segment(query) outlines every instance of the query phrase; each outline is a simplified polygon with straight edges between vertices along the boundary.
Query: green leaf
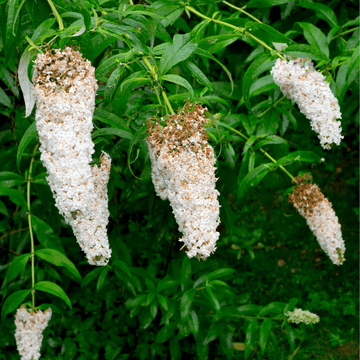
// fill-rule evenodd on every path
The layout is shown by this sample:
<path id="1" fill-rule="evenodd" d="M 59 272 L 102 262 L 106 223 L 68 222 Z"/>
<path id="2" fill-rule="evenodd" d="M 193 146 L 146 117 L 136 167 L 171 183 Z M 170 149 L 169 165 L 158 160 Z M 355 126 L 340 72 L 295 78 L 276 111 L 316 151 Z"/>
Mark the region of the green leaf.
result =
<path id="1" fill-rule="evenodd" d="M 273 302 L 267 305 L 262 308 L 259 314 L 259 316 L 262 316 L 267 315 L 271 313 L 279 314 L 283 313 L 284 308 L 286 304 L 287 303 L 279 302 Z"/>
<path id="2" fill-rule="evenodd" d="M 180 306 L 181 317 L 184 318 L 189 314 L 191 305 L 195 295 L 196 291 L 195 289 L 189 289 L 183 294 L 181 299 Z"/>
<path id="3" fill-rule="evenodd" d="M 9 214 L 8 210 L 3 201 L 0 200 L 0 213 L 1 213 L 9 218 L 10 218 L 10 214 Z"/>
<path id="4" fill-rule="evenodd" d="M 83 279 L 81 283 L 81 289 L 82 289 L 86 286 L 98 276 L 103 270 L 103 268 L 101 267 L 97 267 L 88 273 Z"/>
<path id="5" fill-rule="evenodd" d="M 198 45 L 199 47 L 200 48 L 212 54 L 217 52 L 223 49 L 237 40 L 238 40 L 240 35 L 239 36 L 232 34 L 221 34 L 223 35 L 218 35 L 207 37 L 201 40 Z"/>
<path id="6" fill-rule="evenodd" d="M 106 104 L 109 103 L 117 88 L 118 84 L 125 69 L 125 67 L 123 66 L 119 66 L 118 68 L 113 71 L 108 80 L 104 93 L 104 101 Z"/>
<path id="7" fill-rule="evenodd" d="M 82 278 L 79 272 L 71 260 L 68 259 L 65 255 L 58 251 L 53 249 L 39 249 L 34 253 L 42 259 L 47 261 L 52 264 L 57 266 L 64 267 L 71 273 L 81 282 Z"/>
<path id="8" fill-rule="evenodd" d="M 33 49 L 29 51 L 31 45 L 28 45 L 21 56 L 18 70 L 18 74 L 19 82 L 24 98 L 26 111 L 25 112 L 25 117 L 28 117 L 31 113 L 35 103 L 35 98 L 33 86 L 28 77 L 28 67 L 31 60 L 33 56 L 37 54 L 37 50 Z M 35 126 L 35 122 L 33 125 Z M 20 144 L 19 147 L 20 149 Z"/>
<path id="9" fill-rule="evenodd" d="M 294 44 L 294 41 L 287 37 L 277 30 L 270 26 L 265 24 L 252 21 L 248 21 L 245 26 L 245 29 L 250 29 L 252 30 L 259 29 L 263 30 L 259 33 L 265 36 L 266 34 L 267 41 L 271 43 L 271 47 L 273 42 L 284 43 L 289 45 Z"/>
<path id="10" fill-rule="evenodd" d="M 0 87 L 0 104 L 2 104 L 6 106 L 7 107 L 12 108 L 12 106 L 11 102 L 9 98 L 4 91 Z"/>
<path id="11" fill-rule="evenodd" d="M 283 107 L 279 106 L 277 106 L 276 109 L 276 111 L 284 115 L 293 125 L 296 131 L 297 127 L 297 121 L 295 117 L 292 113 L 291 110 L 289 110 Z"/>
<path id="12" fill-rule="evenodd" d="M 209 280 L 213 280 L 219 278 L 232 274 L 234 271 L 235 273 L 235 269 L 227 268 L 223 268 L 214 271 L 208 274 L 207 275 L 207 276 Z"/>
<path id="13" fill-rule="evenodd" d="M 0 181 L 11 180 L 20 180 L 24 181 L 24 177 L 18 174 L 13 172 L 3 171 L 4 172 L 0 172 Z"/>
<path id="14" fill-rule="evenodd" d="M 244 356 L 246 360 L 249 356 L 253 346 L 254 346 L 255 342 L 255 340 L 256 332 L 258 328 L 258 324 L 257 320 L 252 320 L 247 329 L 246 334 L 245 347 L 246 345 Z"/>
<path id="15" fill-rule="evenodd" d="M 186 256 L 185 256 L 182 262 L 181 273 L 180 278 L 182 289 L 183 292 L 187 287 L 191 278 L 191 276 L 192 272 L 190 259 Z"/>
<path id="16" fill-rule="evenodd" d="M 347 82 L 347 86 L 350 86 L 353 80 L 355 80 L 356 76 L 359 72 L 360 68 L 359 60 L 360 54 L 360 46 L 358 46 L 354 51 L 350 59 L 349 61 L 348 59 L 348 65 L 346 74 Z"/>
<path id="17" fill-rule="evenodd" d="M 110 269 L 109 267 L 105 267 L 101 269 L 103 270 L 102 271 L 99 276 L 98 279 L 96 286 L 96 292 L 99 292 L 104 285 L 106 280 L 107 275 Z"/>
<path id="18" fill-rule="evenodd" d="M 300 25 L 304 32 L 304 36 L 308 42 L 312 47 L 317 47 L 319 51 L 323 53 L 326 57 L 327 58 L 329 58 L 329 49 L 326 36 L 324 34 L 321 30 L 314 25 L 310 23 L 304 22 L 300 22 L 296 24 Z"/>
<path id="19" fill-rule="evenodd" d="M 315 153 L 311 151 L 296 151 L 278 160 L 276 164 L 279 165 L 285 164 L 289 164 L 295 161 L 314 162 L 318 162 L 320 164 L 321 160 L 320 156 Z"/>
<path id="20" fill-rule="evenodd" d="M 241 314 L 242 315 L 258 315 L 259 311 L 261 310 L 262 306 L 257 305 L 253 304 L 247 304 L 241 306 L 236 309 L 237 313 Z"/>
<path id="21" fill-rule="evenodd" d="M 107 124 L 108 124 L 115 128 L 123 130 L 131 134 L 132 137 L 132 135 L 131 130 L 123 119 L 114 114 L 104 110 L 100 110 L 96 109 L 94 113 L 93 119 L 95 119 Z"/>
<path id="22" fill-rule="evenodd" d="M 163 80 L 171 82 L 184 87 L 188 90 L 192 98 L 194 95 L 193 88 L 187 80 L 177 75 L 167 74 L 169 75 L 164 75 L 159 79 L 162 80 Z"/>
<path id="23" fill-rule="evenodd" d="M 211 286 L 207 286 L 206 285 L 205 290 L 208 294 L 210 298 L 212 303 L 214 306 L 216 310 L 220 310 L 220 304 L 218 300 L 210 287 Z"/>
<path id="24" fill-rule="evenodd" d="M 267 54 L 262 54 L 252 62 L 252 63 L 248 68 L 244 75 L 243 80 L 243 91 L 244 103 L 252 114 L 251 106 L 249 98 L 250 98 L 250 90 L 253 84 L 256 80 L 260 74 L 272 68 L 275 64 L 275 60 L 271 60 L 271 57 Z M 254 91 L 257 89 L 253 90 Z"/>
<path id="25" fill-rule="evenodd" d="M 187 60 L 184 64 L 192 75 L 193 75 L 202 83 L 210 90 L 208 91 L 215 92 L 211 83 L 204 73 L 192 62 L 188 61 Z"/>
<path id="26" fill-rule="evenodd" d="M 250 1 L 246 6 L 247 8 L 251 7 L 262 8 L 270 7 L 283 4 L 286 4 L 292 1 L 290 0 L 250 0 Z"/>
<path id="27" fill-rule="evenodd" d="M 268 318 L 263 321 L 260 330 L 260 342 L 261 354 L 264 355 L 265 350 L 268 339 L 272 326 L 272 319 Z"/>
<path id="28" fill-rule="evenodd" d="M 245 177 L 241 183 L 238 190 L 238 202 L 242 201 L 241 200 L 250 189 L 256 187 L 261 181 L 268 173 L 270 170 L 274 169 L 274 164 L 270 163 L 266 164 L 264 164 L 257 167 L 245 176 Z"/>
<path id="29" fill-rule="evenodd" d="M 21 159 L 26 148 L 30 142 L 34 139 L 37 134 L 36 125 L 34 121 L 28 128 L 21 139 L 21 140 L 18 147 L 17 154 L 16 164 L 19 171 L 20 171 L 20 165 Z"/>
<path id="30" fill-rule="evenodd" d="M 231 72 L 228 70 L 226 66 L 222 64 L 219 60 L 206 50 L 199 48 L 197 48 L 195 52 L 195 54 L 212 59 L 214 61 L 220 65 L 227 75 L 231 84 L 231 92 L 230 97 L 234 89 L 234 83 L 233 81 Z"/>
<path id="31" fill-rule="evenodd" d="M 158 293 L 162 291 L 163 290 L 167 289 L 174 286 L 179 286 L 180 282 L 176 280 L 164 280 L 166 281 L 161 280 L 158 284 L 157 287 L 157 291 Z"/>
<path id="32" fill-rule="evenodd" d="M 285 322 L 285 328 L 288 341 L 290 345 L 290 352 L 293 353 L 295 349 L 295 336 L 294 331 L 290 325 L 288 324 L 290 323 Z"/>
<path id="33" fill-rule="evenodd" d="M 137 86 L 138 85 L 151 84 L 151 80 L 149 78 L 145 77 L 138 77 L 134 78 L 128 78 L 122 82 L 120 88 L 120 92 L 124 90 L 125 85 L 129 85 L 129 84 L 133 87 Z"/>
<path id="34" fill-rule="evenodd" d="M 259 141 L 253 148 L 253 151 L 257 151 L 260 147 L 267 145 L 284 145 L 289 146 L 289 143 L 284 139 L 278 136 L 273 135 L 267 137 L 263 140 Z"/>
<path id="35" fill-rule="evenodd" d="M 193 334 L 195 339 L 196 339 L 199 331 L 199 322 L 198 317 L 195 311 L 191 311 L 190 313 L 190 317 L 189 322 L 191 331 Z"/>
<path id="36" fill-rule="evenodd" d="M 168 307 L 166 298 L 161 295 L 162 294 L 157 294 L 156 296 L 158 300 L 160 305 L 166 310 L 164 311 L 168 311 Z"/>
<path id="37" fill-rule="evenodd" d="M 160 76 L 166 74 L 166 72 L 180 62 L 185 60 L 196 50 L 197 44 L 189 42 L 190 38 L 190 34 L 183 35 L 175 34 L 173 41 L 173 45 L 167 48 L 165 52 L 162 56 L 160 62 Z"/>
<path id="38" fill-rule="evenodd" d="M 13 293 L 8 297 L 7 298 L 2 306 L 1 314 L 1 318 L 4 319 L 8 313 L 9 313 L 18 308 L 19 305 L 24 301 L 26 297 L 30 294 L 31 290 L 21 290 Z"/>
<path id="39" fill-rule="evenodd" d="M 60 286 L 54 283 L 47 281 L 43 281 L 35 284 L 35 290 L 42 291 L 49 293 L 58 297 L 62 299 L 70 308 L 72 311 L 72 306 L 71 302 L 69 298 L 64 291 Z"/>
<path id="40" fill-rule="evenodd" d="M 6 8 L 7 12 L 7 16 L 5 28 L 5 45 L 4 47 L 6 52 L 9 52 L 11 46 L 15 37 L 17 29 L 16 22 L 16 14 L 18 7 L 18 1 L 12 0 L 11 0 L 7 2 Z M 13 35 L 13 29 L 16 27 L 15 33 Z M 4 17 L 1 21 L 5 21 Z"/>
<path id="41" fill-rule="evenodd" d="M 131 272 L 125 262 L 124 262 L 120 260 L 117 260 L 112 263 L 112 265 L 113 267 L 118 268 L 130 277 L 132 276 L 131 273 Z"/>
<path id="42" fill-rule="evenodd" d="M 46 248 L 49 248 L 57 250 L 62 253 L 65 253 L 63 246 L 58 237 L 54 232 L 52 228 L 45 222 L 39 218 L 34 215 L 31 216 L 32 221 L 32 225 L 35 233 L 39 242 Z"/>
<path id="43" fill-rule="evenodd" d="M 252 135 L 246 142 L 243 150 L 242 155 L 245 155 L 253 144 L 254 144 L 257 139 L 258 141 L 259 136 L 257 135 Z"/>
<path id="44" fill-rule="evenodd" d="M 119 129 L 115 128 L 101 128 L 103 129 L 96 130 L 96 131 L 92 133 L 92 138 L 95 138 L 99 136 L 105 135 L 109 135 L 113 136 L 114 135 L 118 136 L 122 138 L 130 139 L 131 140 L 133 136 L 132 134 L 124 130 Z"/>
<path id="45" fill-rule="evenodd" d="M 294 57 L 307 58 L 313 60 L 328 60 L 327 56 L 326 56 L 321 52 L 319 51 L 317 45 L 316 47 L 307 45 L 305 44 L 295 44 L 288 46 L 285 50 L 285 55 Z"/>
<path id="46" fill-rule="evenodd" d="M 312 2 L 313 3 L 307 2 L 300 2 L 295 5 L 300 6 L 304 8 L 315 10 L 316 16 L 321 19 L 325 20 L 331 27 L 334 27 L 338 25 L 338 22 L 335 14 L 333 10 L 328 6 L 324 4 Z"/>
<path id="47" fill-rule="evenodd" d="M 9 198 L 14 204 L 22 206 L 24 210 L 27 209 L 27 204 L 25 199 L 23 195 L 17 190 L 9 188 L 4 187 L 0 187 L 0 196 L 8 196 Z"/>
<path id="48" fill-rule="evenodd" d="M 10 282 L 11 281 L 18 276 L 18 275 L 25 267 L 31 255 L 32 254 L 28 253 L 19 256 L 14 259 L 8 269 L 6 275 L 6 282 Z"/>
<path id="49" fill-rule="evenodd" d="M 168 340 L 173 336 L 177 326 L 177 324 L 173 322 L 168 325 L 164 326 L 163 326 L 157 334 L 155 339 L 155 343 L 163 343 Z"/>
<path id="50" fill-rule="evenodd" d="M 96 68 L 95 73 L 96 78 L 98 79 L 106 75 L 113 67 L 117 65 L 121 62 L 126 62 L 130 60 L 137 52 L 134 48 L 128 51 L 128 52 L 115 55 L 102 61 L 98 67 Z"/>

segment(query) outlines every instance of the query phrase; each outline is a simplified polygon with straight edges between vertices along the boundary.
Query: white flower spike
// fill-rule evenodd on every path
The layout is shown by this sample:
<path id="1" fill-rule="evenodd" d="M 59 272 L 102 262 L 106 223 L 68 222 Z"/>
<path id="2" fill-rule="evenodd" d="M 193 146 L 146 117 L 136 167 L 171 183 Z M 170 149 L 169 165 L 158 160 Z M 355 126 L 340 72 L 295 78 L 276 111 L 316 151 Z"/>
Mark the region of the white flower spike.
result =
<path id="1" fill-rule="evenodd" d="M 345 246 L 341 231 L 341 226 L 329 200 L 325 198 L 318 186 L 315 184 L 310 185 L 305 181 L 311 177 L 307 175 L 303 177 L 297 177 L 292 181 L 298 184 L 289 196 L 289 200 L 297 210 L 307 221 L 309 227 L 316 237 L 322 249 L 329 257 L 334 264 L 341 265 L 345 260 L 344 256 L 345 250 Z"/>
<path id="2" fill-rule="evenodd" d="M 318 322 L 320 321 L 320 317 L 317 315 L 308 311 L 308 310 L 305 311 L 301 309 L 295 309 L 295 310 L 291 312 L 289 311 L 284 315 L 288 317 L 288 322 L 290 323 L 294 323 L 298 324 L 301 323 L 305 323 L 306 325 L 319 323 Z"/>
<path id="3" fill-rule="evenodd" d="M 149 135 L 147 141 L 152 167 L 152 178 L 157 195 L 164 200 L 168 198 L 180 230 L 184 235 L 181 240 L 188 249 L 187 254 L 189 258 L 195 257 L 205 259 L 216 250 L 216 242 L 219 238 L 219 234 L 216 229 L 220 222 L 219 215 L 219 203 L 217 198 L 219 193 L 215 188 L 215 162 L 214 151 L 207 141 L 207 136 L 204 126 L 206 122 L 203 109 L 198 103 L 192 104 L 188 101 L 183 110 L 176 115 L 169 116 L 166 120 L 166 125 L 162 126 L 155 120 L 149 119 L 147 123 Z"/>
<path id="4" fill-rule="evenodd" d="M 49 174 L 47 180 L 53 193 L 57 207 L 66 220 L 72 227 L 78 242 L 86 254 L 90 264 L 97 265 L 106 265 L 111 254 L 109 247 L 106 229 L 109 215 L 107 201 L 107 183 L 109 179 L 111 161 L 107 153 L 102 156 L 102 164 L 100 168 L 90 166 L 95 147 L 90 136 L 93 126 L 92 120 L 95 106 L 95 97 L 98 86 L 94 74 L 95 70 L 90 61 L 83 59 L 81 54 L 67 46 L 62 52 L 58 49 L 48 51 L 44 54 L 39 54 L 35 62 L 34 70 L 36 74 L 34 81 L 35 100 L 37 105 L 36 118 L 36 127 L 39 135 L 41 159 Z"/>
<path id="5" fill-rule="evenodd" d="M 22 307 L 17 310 L 15 317 L 15 323 L 16 327 L 15 336 L 18 351 L 21 357 L 21 360 L 37 360 L 41 357 L 40 351 L 43 338 L 42 333 L 47 326 L 52 316 L 52 312 L 50 308 L 44 312 L 40 310 L 33 312 L 31 309 L 30 313 L 25 307 Z"/>
<path id="6" fill-rule="evenodd" d="M 328 83 L 325 79 L 321 72 L 315 70 L 312 61 L 308 59 L 296 58 L 292 58 L 288 61 L 277 59 L 275 65 L 271 71 L 275 82 L 280 88 L 283 94 L 288 98 L 296 102 L 300 110 L 311 122 L 311 127 L 318 135 L 321 145 L 325 149 L 331 149 L 331 144 L 340 145 L 341 139 L 345 138 L 341 134 L 342 129 L 341 124 L 337 119 L 341 119 L 341 113 L 337 98 L 333 94 Z"/>

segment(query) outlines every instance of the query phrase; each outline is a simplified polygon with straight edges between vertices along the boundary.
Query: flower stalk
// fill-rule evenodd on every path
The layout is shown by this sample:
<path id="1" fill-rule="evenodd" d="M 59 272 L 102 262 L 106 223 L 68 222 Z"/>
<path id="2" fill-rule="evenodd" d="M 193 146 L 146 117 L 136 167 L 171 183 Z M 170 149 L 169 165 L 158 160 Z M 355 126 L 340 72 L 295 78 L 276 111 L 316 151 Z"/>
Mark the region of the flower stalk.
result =
<path id="1" fill-rule="evenodd" d="M 31 176 L 33 165 L 35 155 L 37 150 L 39 146 L 39 142 L 35 147 L 31 158 L 28 176 L 27 179 L 27 198 L 28 216 L 28 220 L 30 236 L 31 244 L 31 263 L 32 285 L 32 292 L 31 290 L 32 298 L 32 307 L 35 308 L 35 288 L 34 290 L 35 284 L 35 263 L 34 259 L 35 257 L 34 244 L 34 240 L 32 227 L 31 216 L 30 192 Z"/>

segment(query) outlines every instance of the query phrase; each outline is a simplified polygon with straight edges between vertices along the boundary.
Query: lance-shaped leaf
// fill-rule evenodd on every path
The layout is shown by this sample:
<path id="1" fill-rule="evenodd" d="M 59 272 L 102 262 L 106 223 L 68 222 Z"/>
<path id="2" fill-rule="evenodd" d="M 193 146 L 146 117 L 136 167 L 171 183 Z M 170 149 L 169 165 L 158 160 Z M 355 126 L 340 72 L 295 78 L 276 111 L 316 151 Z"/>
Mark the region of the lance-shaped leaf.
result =
<path id="1" fill-rule="evenodd" d="M 160 75 L 163 75 L 170 69 L 178 63 L 185 60 L 196 50 L 197 44 L 190 42 L 190 34 L 182 35 L 177 34 L 174 36 L 173 45 L 169 46 L 162 56 L 160 62 Z"/>
<path id="2" fill-rule="evenodd" d="M 314 25 L 310 23 L 304 22 L 299 22 L 300 27 L 302 28 L 304 32 L 304 36 L 310 45 L 318 49 L 318 51 L 323 53 L 328 59 L 329 55 L 329 49 L 326 36 L 324 34 L 319 28 Z"/>
<path id="3" fill-rule="evenodd" d="M 250 99 L 250 90 L 253 84 L 260 74 L 272 68 L 275 64 L 275 60 L 271 60 L 271 57 L 267 54 L 263 54 L 256 59 L 252 63 L 248 68 L 243 78 L 243 94 L 244 102 L 250 112 L 252 112 L 249 97 Z"/>
<path id="4" fill-rule="evenodd" d="M 35 284 L 35 290 L 46 292 L 56 296 L 62 299 L 70 308 L 72 311 L 72 305 L 70 300 L 63 289 L 58 285 L 54 283 L 47 281 L 43 281 Z"/>
<path id="5" fill-rule="evenodd" d="M 260 342 L 261 354 L 263 355 L 265 351 L 266 346 L 270 333 L 272 326 L 272 319 L 270 318 L 266 318 L 262 323 L 260 330 Z"/>
<path id="6" fill-rule="evenodd" d="M 57 266 L 64 267 L 71 273 L 81 282 L 82 278 L 79 272 L 71 260 L 66 257 L 65 255 L 58 251 L 53 249 L 39 249 L 34 253 L 42 259 L 47 261 Z"/>
<path id="7" fill-rule="evenodd" d="M 26 111 L 25 112 L 25 117 L 28 117 L 30 115 L 35 103 L 35 98 L 33 86 L 28 77 L 28 72 L 27 72 L 29 64 L 33 56 L 37 54 L 37 50 L 33 49 L 29 51 L 31 45 L 28 45 L 24 51 L 20 59 L 19 67 L 18 72 L 18 76 L 21 89 L 23 93 L 25 104 Z"/>
<path id="8" fill-rule="evenodd" d="M 16 278 L 20 272 L 24 269 L 31 255 L 32 254 L 28 253 L 19 256 L 14 259 L 8 269 L 6 275 L 6 282 L 9 282 Z"/>
<path id="9" fill-rule="evenodd" d="M 190 73 L 194 76 L 202 83 L 212 92 L 214 92 L 213 86 L 212 85 L 210 81 L 206 76 L 194 63 L 190 61 L 186 61 L 184 64 Z"/>
<path id="10" fill-rule="evenodd" d="M 253 188 L 259 184 L 263 178 L 267 175 L 269 171 L 274 169 L 277 166 L 272 163 L 267 163 L 269 164 L 264 164 L 257 167 L 246 175 L 239 187 L 238 194 L 238 202 L 242 201 L 241 200 L 249 190 L 251 188 Z"/>
<path id="11" fill-rule="evenodd" d="M 321 19 L 325 20 L 331 27 L 334 27 L 338 25 L 338 22 L 336 16 L 334 12 L 330 7 L 326 5 L 321 3 L 316 2 L 318 3 L 312 2 L 314 3 L 306 2 L 300 2 L 295 5 L 300 6 L 304 8 L 309 9 L 315 10 L 316 16 Z"/>
<path id="12" fill-rule="evenodd" d="M 17 157 L 16 162 L 18 170 L 20 170 L 20 165 L 21 159 L 26 148 L 30 142 L 34 139 L 37 134 L 36 125 L 34 121 L 28 128 L 21 139 L 21 140 L 18 147 L 17 153 Z"/>
<path id="13" fill-rule="evenodd" d="M 161 80 L 165 80 L 182 86 L 186 88 L 189 92 L 191 97 L 193 97 L 194 94 L 193 89 L 189 82 L 185 79 L 177 75 L 167 74 L 168 75 L 164 75 L 159 79 Z"/>
<path id="14" fill-rule="evenodd" d="M 2 306 L 1 315 L 2 320 L 9 313 L 18 308 L 19 305 L 24 301 L 26 297 L 30 294 L 31 290 L 21 290 L 13 293 L 7 298 Z"/>
<path id="15" fill-rule="evenodd" d="M 311 151 L 296 151 L 278 160 L 277 159 L 277 164 L 280 165 L 285 164 L 289 164 L 295 161 L 314 162 L 318 162 L 320 164 L 321 160 L 320 156 L 315 153 Z"/>

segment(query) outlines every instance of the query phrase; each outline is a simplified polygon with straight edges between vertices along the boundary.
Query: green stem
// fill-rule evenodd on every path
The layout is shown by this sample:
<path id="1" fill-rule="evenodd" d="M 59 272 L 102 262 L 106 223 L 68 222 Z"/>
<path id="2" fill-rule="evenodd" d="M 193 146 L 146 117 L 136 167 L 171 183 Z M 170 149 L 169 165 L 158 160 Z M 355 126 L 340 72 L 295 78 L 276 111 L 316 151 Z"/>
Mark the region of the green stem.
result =
<path id="1" fill-rule="evenodd" d="M 156 83 L 158 82 L 158 77 L 154 68 L 150 63 L 146 56 L 143 56 L 142 59 L 149 70 L 151 75 Z M 164 90 L 162 88 L 162 96 L 164 100 L 166 106 L 169 110 L 171 115 L 172 114 L 175 113 Z M 162 104 L 160 100 L 160 97 L 156 89 L 157 88 L 154 88 L 159 102 L 161 106 Z"/>
<path id="2" fill-rule="evenodd" d="M 61 32 L 64 28 L 64 26 L 62 20 L 62 19 L 55 6 L 52 1 L 53 0 L 47 0 L 57 20 L 59 24 L 59 29 Z"/>
<path id="3" fill-rule="evenodd" d="M 28 216 L 28 220 L 29 228 L 31 243 L 31 257 L 32 289 L 31 293 L 32 295 L 32 307 L 35 308 L 35 291 L 34 286 L 35 288 L 35 263 L 34 259 L 35 255 L 34 246 L 34 240 L 32 226 L 31 217 L 30 196 L 30 190 L 31 176 L 32 170 L 35 154 L 38 148 L 39 144 L 37 144 L 34 149 L 31 159 L 28 176 L 27 181 L 27 196 Z"/>
<path id="4" fill-rule="evenodd" d="M 186 6 L 187 9 L 200 17 L 222 25 L 227 26 L 238 31 L 242 32 L 242 34 L 245 34 L 250 37 L 261 45 L 267 49 L 271 51 L 276 51 L 277 56 L 283 60 L 286 60 L 285 57 L 262 41 L 253 35 L 247 30 L 244 28 L 237 27 L 235 26 L 222 21 L 210 18 L 202 14 L 193 8 L 189 6 Z"/>
<path id="5" fill-rule="evenodd" d="M 25 38 L 29 43 L 32 46 L 27 50 L 30 51 L 34 48 L 38 51 L 39 51 L 39 53 L 43 54 L 43 51 L 28 37 L 30 36 L 26 36 Z"/>
<path id="6" fill-rule="evenodd" d="M 270 107 L 265 110 L 259 117 L 261 117 L 266 114 L 269 110 L 276 107 L 281 101 L 285 99 L 285 96 L 283 97 L 278 100 Z"/>
<path id="7" fill-rule="evenodd" d="M 333 37 L 333 39 L 338 38 L 336 37 L 341 37 L 341 36 L 356 30 L 359 29 L 359 25 L 358 27 L 350 29 L 339 34 Z"/>
<path id="8" fill-rule="evenodd" d="M 245 31 L 245 28 L 240 28 L 222 21 L 210 18 L 204 15 L 193 8 L 189 6 L 185 6 L 187 9 L 200 17 L 204 18 L 204 19 L 212 21 L 212 22 L 220 24 L 231 28 L 237 31 L 241 31 L 241 32 Z"/>
<path id="9" fill-rule="evenodd" d="M 225 124 L 219 124 L 219 125 L 229 129 L 242 137 L 246 140 L 250 139 L 239 131 Z M 268 158 L 274 163 L 278 162 L 277 161 L 269 155 L 266 151 L 261 148 L 258 149 Z M 293 180 L 295 178 L 281 165 L 279 165 L 279 168 Z"/>
<path id="10" fill-rule="evenodd" d="M 254 17 L 254 16 L 243 10 L 243 8 L 236 7 L 236 6 L 231 4 L 226 1 L 223 1 L 223 3 L 243 13 L 254 20 L 255 21 L 261 23 L 263 23 L 258 19 Z"/>

